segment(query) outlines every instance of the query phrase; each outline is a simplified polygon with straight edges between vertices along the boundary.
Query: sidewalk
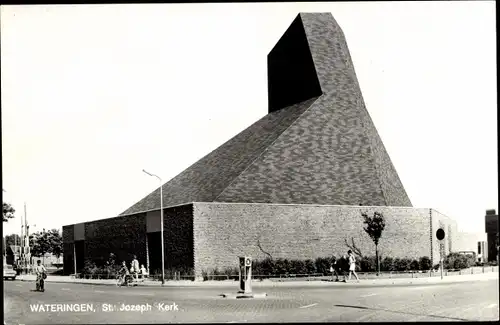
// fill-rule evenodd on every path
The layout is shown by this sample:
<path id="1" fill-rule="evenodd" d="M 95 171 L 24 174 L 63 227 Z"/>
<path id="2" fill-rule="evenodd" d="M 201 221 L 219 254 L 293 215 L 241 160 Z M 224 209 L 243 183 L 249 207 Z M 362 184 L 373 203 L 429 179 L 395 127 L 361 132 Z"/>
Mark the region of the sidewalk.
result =
<path id="1" fill-rule="evenodd" d="M 261 281 L 257 280 L 252 281 L 252 287 L 291 287 L 304 286 L 317 287 L 340 286 L 376 286 L 399 285 L 422 285 L 463 282 L 480 281 L 486 281 L 499 278 L 498 272 L 489 272 L 485 273 L 464 275 L 452 275 L 444 276 L 442 280 L 439 274 L 431 277 L 405 278 L 361 279 L 358 284 L 355 280 L 347 283 L 327 281 L 286 281 L 280 282 L 268 280 Z M 205 281 L 201 282 L 195 281 L 169 281 L 165 282 L 164 287 L 219 287 L 238 286 L 238 281 L 228 280 L 223 281 Z M 102 280 L 80 279 L 75 279 L 69 276 L 52 276 L 48 275 L 46 282 L 59 283 L 71 283 L 101 285 L 116 285 L 116 280 Z M 138 286 L 147 286 L 162 287 L 161 282 L 157 281 L 146 280 Z M 35 281 L 36 277 L 33 275 L 21 275 L 16 278 L 21 281 Z"/>

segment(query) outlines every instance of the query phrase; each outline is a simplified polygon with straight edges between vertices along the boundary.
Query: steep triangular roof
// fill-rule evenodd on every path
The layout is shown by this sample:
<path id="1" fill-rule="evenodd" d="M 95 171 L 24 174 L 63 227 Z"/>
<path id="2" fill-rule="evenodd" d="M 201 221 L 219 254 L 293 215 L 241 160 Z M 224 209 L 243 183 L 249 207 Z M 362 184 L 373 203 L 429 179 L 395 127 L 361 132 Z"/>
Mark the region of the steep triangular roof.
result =
<path id="1" fill-rule="evenodd" d="M 343 32 L 330 13 L 300 13 L 268 56 L 268 85 L 269 113 L 251 126 L 197 162 L 163 186 L 164 206 L 172 206 L 192 202 L 246 202 L 345 205 L 396 206 L 411 206 L 411 203 L 366 109 Z M 128 215 L 159 208 L 159 188 L 120 215 Z"/>

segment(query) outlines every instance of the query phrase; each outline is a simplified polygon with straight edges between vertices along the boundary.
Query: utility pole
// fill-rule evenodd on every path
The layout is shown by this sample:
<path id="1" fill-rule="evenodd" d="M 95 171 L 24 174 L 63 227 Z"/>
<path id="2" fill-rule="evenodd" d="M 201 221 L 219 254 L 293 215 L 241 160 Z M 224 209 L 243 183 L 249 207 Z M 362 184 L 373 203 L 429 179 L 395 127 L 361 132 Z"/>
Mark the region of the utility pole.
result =
<path id="1" fill-rule="evenodd" d="M 21 227 L 20 246 L 20 254 L 18 263 L 21 268 L 21 272 L 22 272 L 24 257 L 24 230 L 23 219 L 22 217 L 20 218 L 21 222 Z"/>
<path id="2" fill-rule="evenodd" d="M 77 268 L 76 251 L 76 244 L 77 243 L 73 242 L 73 248 L 74 270 L 75 280 L 77 276 Z"/>
<path id="3" fill-rule="evenodd" d="M 27 267 L 29 267 L 31 266 L 30 259 L 30 253 L 29 234 L 29 225 L 27 221 L 26 203 L 24 203 L 25 224 L 26 230 L 25 238 L 26 256 L 26 263 Z"/>

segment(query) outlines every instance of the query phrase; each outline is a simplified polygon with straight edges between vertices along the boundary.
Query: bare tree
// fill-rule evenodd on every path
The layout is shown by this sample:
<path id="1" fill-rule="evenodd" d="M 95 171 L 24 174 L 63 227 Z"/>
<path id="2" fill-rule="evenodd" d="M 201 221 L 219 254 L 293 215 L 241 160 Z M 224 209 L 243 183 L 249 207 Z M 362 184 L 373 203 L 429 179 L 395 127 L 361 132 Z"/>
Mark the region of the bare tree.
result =
<path id="1" fill-rule="evenodd" d="M 263 248 L 261 246 L 259 238 L 257 241 L 257 245 L 258 247 L 261 251 L 262 252 L 268 256 L 270 256 L 268 257 L 272 260 L 273 259 L 270 253 L 267 252 L 263 250 Z"/>
<path id="2" fill-rule="evenodd" d="M 346 245 L 353 253 L 357 255 L 361 258 L 363 257 L 363 255 L 361 251 L 356 245 L 352 236 L 351 239 L 352 244 L 349 244 L 347 240 L 348 239 L 344 239 Z"/>

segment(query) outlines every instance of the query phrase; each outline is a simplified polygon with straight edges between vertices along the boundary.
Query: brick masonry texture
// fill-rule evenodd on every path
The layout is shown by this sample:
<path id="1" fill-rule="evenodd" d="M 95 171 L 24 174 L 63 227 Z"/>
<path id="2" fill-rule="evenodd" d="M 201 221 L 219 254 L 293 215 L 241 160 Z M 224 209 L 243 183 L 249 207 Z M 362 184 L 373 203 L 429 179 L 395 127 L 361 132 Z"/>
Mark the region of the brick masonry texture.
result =
<path id="1" fill-rule="evenodd" d="M 274 111 L 270 106 L 270 113 L 193 165 L 163 186 L 165 206 L 183 204 L 191 202 L 243 202 L 338 205 L 410 206 L 412 205 L 366 109 L 343 32 L 329 13 L 301 13 L 287 31 L 268 57 L 269 83 L 284 81 L 276 74 L 287 69 L 274 68 L 273 64 L 287 60 L 304 60 L 304 64 L 309 65 L 312 58 L 317 78 L 311 78 L 308 68 L 296 73 L 307 77 L 294 79 L 291 90 L 301 80 L 307 83 L 314 79 L 319 82 L 323 95 Z M 158 209 L 159 201 L 159 188 L 127 210 L 122 215 Z M 315 96 L 319 93 L 313 88 L 295 99 L 300 100 L 308 96 Z M 293 51 L 288 56 L 281 49 L 296 49 L 304 54 L 300 56 Z M 269 84 L 270 93 L 275 94 L 280 86 Z M 277 103 L 285 103 L 286 99 L 278 98 Z M 278 97 L 286 93 L 281 89 Z M 270 59 L 279 54 L 279 59 Z M 310 49 L 304 49 L 304 44 L 308 45 Z"/>
<path id="2" fill-rule="evenodd" d="M 114 253 L 118 261 L 125 261 L 130 262 L 135 254 L 141 264 L 146 264 L 146 233 L 145 214 L 140 214 L 121 218 L 114 218 L 85 223 L 85 258 L 89 258 L 104 263 L 109 257 L 110 253 Z"/>
<path id="3" fill-rule="evenodd" d="M 372 241 L 363 229 L 362 210 L 371 214 L 376 211 L 383 213 L 386 219 L 386 226 L 379 245 L 382 256 L 418 258 L 422 256 L 430 256 L 434 252 L 434 263 L 438 263 L 438 247 L 436 241 L 431 244 L 430 232 L 432 224 L 443 222 L 453 224 L 452 220 L 432 210 L 432 222 L 430 213 L 431 209 L 423 209 L 407 207 L 370 207 L 258 204 L 198 203 L 194 203 L 195 270 L 199 276 L 202 271 L 215 268 L 236 267 L 238 262 L 238 256 L 250 256 L 254 259 L 262 259 L 267 256 L 258 246 L 258 241 L 263 250 L 271 254 L 273 258 L 308 259 L 344 254 L 348 249 L 345 243 L 346 238 L 350 242 L 353 237 L 357 247 L 366 255 L 374 255 L 375 249 Z"/>
<path id="4" fill-rule="evenodd" d="M 166 265 L 167 268 L 184 267 L 190 268 L 194 267 L 194 257 L 193 253 L 194 249 L 193 224 L 193 204 L 166 209 L 164 215 L 164 229 L 165 243 Z"/>
<path id="5" fill-rule="evenodd" d="M 279 136 L 277 140 L 219 196 L 217 201 L 228 202 L 248 202 L 352 205 L 397 206 L 412 206 L 378 134 L 363 103 L 361 92 L 342 31 L 330 14 L 300 14 L 324 95 L 314 102 L 300 118 Z"/>
<path id="6" fill-rule="evenodd" d="M 307 109 L 314 100 L 310 100 L 267 115 L 233 138 L 194 164 L 163 186 L 164 206 L 173 206 L 196 201 L 214 201 L 221 192 L 285 130 L 292 123 Z M 126 215 L 155 209 L 159 209 L 159 188 L 120 215 Z"/>
<path id="7" fill-rule="evenodd" d="M 129 264 L 135 254 L 140 264 L 148 265 L 146 243 L 147 239 L 146 218 L 146 213 L 136 214 L 137 215 L 104 219 L 85 223 L 84 256 L 77 256 L 78 259 L 91 260 L 99 264 L 105 263 L 111 253 L 115 253 L 117 261 L 125 261 Z M 187 205 L 164 209 L 164 234 L 165 268 L 194 267 L 193 244 L 193 238 L 192 205 Z M 64 258 L 64 270 L 66 274 L 73 273 L 73 245 L 74 239 L 73 226 L 63 226 L 63 243 L 65 251 Z M 150 253 L 151 260 L 157 259 L 161 254 Z M 151 253 L 153 248 L 149 247 Z"/>

